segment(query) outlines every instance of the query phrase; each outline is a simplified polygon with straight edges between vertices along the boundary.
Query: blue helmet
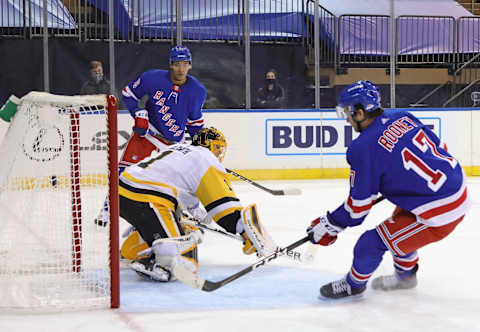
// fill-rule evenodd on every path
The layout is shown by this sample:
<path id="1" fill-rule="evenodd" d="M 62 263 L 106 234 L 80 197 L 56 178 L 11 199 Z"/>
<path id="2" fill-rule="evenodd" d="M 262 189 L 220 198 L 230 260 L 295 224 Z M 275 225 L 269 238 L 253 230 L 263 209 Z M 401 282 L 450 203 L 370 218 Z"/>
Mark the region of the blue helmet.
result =
<path id="1" fill-rule="evenodd" d="M 169 60 L 169 63 L 172 64 L 173 62 L 180 61 L 187 61 L 192 62 L 192 57 L 189 49 L 185 46 L 176 46 L 171 49 Z"/>
<path id="2" fill-rule="evenodd" d="M 375 110 L 381 107 L 380 103 L 381 99 L 380 94 L 378 87 L 369 81 L 362 80 L 352 84 L 343 90 L 340 95 L 337 108 L 337 115 L 340 117 L 344 117 L 345 114 L 344 111 L 349 111 L 351 116 L 353 116 L 355 110 L 354 106 L 358 104 L 362 105 L 364 110 L 368 112 Z"/>

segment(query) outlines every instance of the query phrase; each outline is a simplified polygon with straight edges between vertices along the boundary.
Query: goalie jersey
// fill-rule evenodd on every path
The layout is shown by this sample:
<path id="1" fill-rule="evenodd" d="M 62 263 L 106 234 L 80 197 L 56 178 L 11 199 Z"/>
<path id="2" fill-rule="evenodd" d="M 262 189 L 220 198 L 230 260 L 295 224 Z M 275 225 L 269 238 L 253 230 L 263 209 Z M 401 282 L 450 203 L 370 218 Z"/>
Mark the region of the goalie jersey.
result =
<path id="1" fill-rule="evenodd" d="M 148 113 L 149 121 L 149 129 L 153 135 L 159 135 L 173 142 L 180 142 L 184 136 L 185 127 L 191 137 L 199 130 L 203 127 L 204 122 L 201 110 L 206 98 L 206 89 L 199 81 L 192 76 L 187 75 L 187 81 L 183 86 L 174 85 L 170 79 L 170 73 L 166 70 L 149 70 L 144 73 L 136 80 L 128 84 L 122 91 L 122 98 L 132 117 L 135 117 L 135 112 L 141 109 L 138 104 L 142 96 L 149 95 L 145 107 Z"/>
<path id="2" fill-rule="evenodd" d="M 242 206 L 239 200 L 233 191 L 225 169 L 215 156 L 210 150 L 204 147 L 185 144 L 175 144 L 160 152 L 154 152 L 148 157 L 136 164 L 129 167 L 121 174 L 119 184 L 119 194 L 132 200 L 163 205 L 175 211 L 179 204 L 184 208 L 196 206 L 201 202 L 212 219 L 228 230 L 234 232 L 223 225 L 222 221 L 234 217 L 234 222 L 238 220 Z"/>
<path id="3" fill-rule="evenodd" d="M 386 111 L 378 117 L 349 145 L 347 152 L 347 161 L 350 166 L 350 193 L 346 201 L 331 214 L 337 223 L 346 227 L 361 224 L 369 212 L 379 193 L 396 205 L 417 215 L 419 223 L 434 226 L 441 226 L 454 221 L 465 214 L 469 206 L 465 175 L 458 161 L 447 152 L 446 148 L 434 133 L 411 113 L 403 111 Z"/>

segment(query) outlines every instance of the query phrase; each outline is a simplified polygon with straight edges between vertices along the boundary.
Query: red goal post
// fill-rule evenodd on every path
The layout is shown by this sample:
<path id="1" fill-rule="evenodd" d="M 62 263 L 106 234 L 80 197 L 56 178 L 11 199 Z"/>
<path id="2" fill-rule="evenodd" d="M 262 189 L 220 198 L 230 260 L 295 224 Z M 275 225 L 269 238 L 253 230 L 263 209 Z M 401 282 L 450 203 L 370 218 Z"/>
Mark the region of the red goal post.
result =
<path id="1" fill-rule="evenodd" d="M 61 96 L 40 92 L 31 92 L 22 98 L 17 111 L 0 146 L 0 152 L 3 160 L 0 164 L 0 298 L 0 309 L 25 309 L 33 311 L 71 310 L 110 307 L 115 308 L 119 307 L 118 165 L 117 122 L 117 103 L 114 96 L 97 95 L 85 96 Z M 94 220 L 102 208 L 107 198 L 109 208 L 109 222 L 107 227 L 95 224 Z"/>

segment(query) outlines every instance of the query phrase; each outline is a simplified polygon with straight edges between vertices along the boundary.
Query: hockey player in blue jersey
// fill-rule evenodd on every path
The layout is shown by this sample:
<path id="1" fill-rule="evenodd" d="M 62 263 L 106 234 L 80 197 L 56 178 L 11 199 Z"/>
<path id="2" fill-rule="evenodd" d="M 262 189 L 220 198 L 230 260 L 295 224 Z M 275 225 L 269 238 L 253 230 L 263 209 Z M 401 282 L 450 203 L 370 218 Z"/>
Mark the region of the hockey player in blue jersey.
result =
<path id="1" fill-rule="evenodd" d="M 192 138 L 203 126 L 204 122 L 201 109 L 206 99 L 206 89 L 196 78 L 187 74 L 192 67 L 192 56 L 187 46 L 174 46 L 171 51 L 169 59 L 170 67 L 168 71 L 156 69 L 146 71 L 137 79 L 128 84 L 122 91 L 123 100 L 135 122 L 133 129 L 133 134 L 129 141 L 119 164 L 120 168 L 124 168 L 137 162 L 147 156 L 154 150 L 161 150 L 172 144 L 184 141 L 185 129 Z M 139 102 L 144 96 L 148 97 L 144 108 L 139 107 Z"/>
<path id="2" fill-rule="evenodd" d="M 458 161 L 449 153 L 436 135 L 418 119 L 409 112 L 397 110 L 382 110 L 378 88 L 369 81 L 359 81 L 346 88 L 340 95 L 337 110 L 339 116 L 346 116 L 347 120 L 360 135 L 347 148 L 347 161 L 350 166 L 350 189 L 348 198 L 336 209 L 314 220 L 307 230 L 313 243 L 326 246 L 334 244 L 338 234 L 346 228 L 361 225 L 378 197 L 384 197 L 396 206 L 394 214 L 374 228 L 363 233 L 357 241 L 351 268 L 345 277 L 322 286 L 320 290 L 321 296 L 335 299 L 359 295 L 365 291 L 368 281 L 381 262 L 383 254 L 388 251 L 392 254 L 395 274 L 374 278 L 371 285 L 373 289 L 390 290 L 414 288 L 417 284 L 418 258 L 417 249 L 447 237 L 463 219 L 469 207 L 469 201 L 464 173 Z"/>
<path id="3" fill-rule="evenodd" d="M 134 120 L 133 132 L 126 146 L 119 163 L 120 173 L 128 166 L 133 165 L 151 154 L 153 150 L 160 151 L 165 149 L 170 145 L 184 141 L 185 129 L 192 138 L 204 125 L 202 107 L 206 99 L 206 89 L 196 78 L 187 74 L 192 67 L 192 55 L 187 46 L 176 46 L 171 49 L 169 57 L 169 70 L 154 69 L 146 71 L 138 78 L 127 85 L 122 91 L 123 100 Z M 106 226 L 108 219 L 108 208 L 106 203 L 95 220 L 96 224 Z M 148 98 L 144 108 L 140 107 L 139 103 L 144 97 Z"/>

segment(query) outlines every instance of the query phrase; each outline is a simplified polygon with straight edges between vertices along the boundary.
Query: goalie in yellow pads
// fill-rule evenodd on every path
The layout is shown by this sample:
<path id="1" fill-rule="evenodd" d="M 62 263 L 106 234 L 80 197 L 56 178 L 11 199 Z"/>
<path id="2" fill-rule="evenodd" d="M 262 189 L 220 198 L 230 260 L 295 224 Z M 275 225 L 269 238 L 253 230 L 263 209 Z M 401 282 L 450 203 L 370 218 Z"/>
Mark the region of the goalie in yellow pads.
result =
<path id="1" fill-rule="evenodd" d="M 135 228 L 123 243 L 121 251 L 123 257 L 134 260 L 131 264 L 131 268 L 141 275 L 159 281 L 170 281 L 176 279 L 172 274 L 174 264 L 181 264 L 191 271 L 196 272 L 198 268 L 197 245 L 201 240 L 201 233 L 197 230 L 187 230 L 181 222 L 181 209 L 186 209 L 193 215 L 201 219 L 211 219 L 230 233 L 240 233 L 244 239 L 243 253 L 248 254 L 257 253 L 264 255 L 271 253 L 276 247 L 259 222 L 255 204 L 244 209 L 233 191 L 226 171 L 222 163 L 225 155 L 227 144 L 224 135 L 218 130 L 212 127 L 202 129 L 193 137 L 191 145 L 183 144 L 176 144 L 161 152 L 154 152 L 140 162 L 125 169 L 119 178 L 120 215 Z"/>

